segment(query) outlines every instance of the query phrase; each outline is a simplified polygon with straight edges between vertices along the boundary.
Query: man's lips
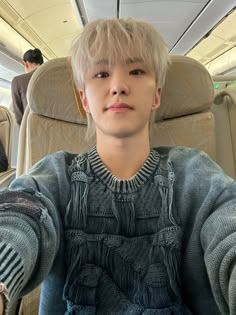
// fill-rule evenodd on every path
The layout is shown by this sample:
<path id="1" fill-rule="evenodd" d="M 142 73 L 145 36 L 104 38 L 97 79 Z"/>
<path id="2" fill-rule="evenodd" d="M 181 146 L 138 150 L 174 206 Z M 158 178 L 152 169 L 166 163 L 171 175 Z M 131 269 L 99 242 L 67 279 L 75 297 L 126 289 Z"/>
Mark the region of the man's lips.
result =
<path id="1" fill-rule="evenodd" d="M 122 111 L 133 110 L 133 108 L 129 105 L 125 103 L 117 103 L 113 104 L 109 106 L 106 107 L 106 111 Z"/>

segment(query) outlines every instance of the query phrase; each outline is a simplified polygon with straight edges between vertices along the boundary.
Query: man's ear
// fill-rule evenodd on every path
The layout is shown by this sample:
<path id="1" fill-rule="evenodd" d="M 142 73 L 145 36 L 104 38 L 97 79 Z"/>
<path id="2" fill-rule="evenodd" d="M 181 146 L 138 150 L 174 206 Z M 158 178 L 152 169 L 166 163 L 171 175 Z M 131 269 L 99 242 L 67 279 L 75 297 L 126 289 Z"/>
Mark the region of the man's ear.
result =
<path id="1" fill-rule="evenodd" d="M 87 99 L 86 94 L 84 90 L 79 90 L 79 93 L 80 97 L 84 110 L 88 113 L 90 112 L 89 107 L 89 105 Z"/>
<path id="2" fill-rule="evenodd" d="M 159 107 L 160 106 L 161 96 L 161 88 L 158 87 L 156 90 L 155 96 L 154 97 L 154 101 L 152 106 L 152 110 L 153 110 Z"/>

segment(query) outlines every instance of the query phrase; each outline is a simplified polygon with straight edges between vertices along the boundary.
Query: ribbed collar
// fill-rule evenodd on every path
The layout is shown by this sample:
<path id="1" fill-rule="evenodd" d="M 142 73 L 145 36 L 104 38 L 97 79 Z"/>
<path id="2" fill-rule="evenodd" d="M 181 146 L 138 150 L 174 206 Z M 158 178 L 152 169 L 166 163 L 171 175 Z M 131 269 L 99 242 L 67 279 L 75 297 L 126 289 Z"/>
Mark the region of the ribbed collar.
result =
<path id="1" fill-rule="evenodd" d="M 157 166 L 159 162 L 159 156 L 158 152 L 153 149 L 151 149 L 148 157 L 140 169 L 134 176 L 127 180 L 121 180 L 116 178 L 106 167 L 103 163 L 99 156 L 97 152 L 96 147 L 95 147 L 88 153 L 88 157 L 92 170 L 112 191 L 122 193 L 130 193 L 136 191 L 153 173 Z"/>

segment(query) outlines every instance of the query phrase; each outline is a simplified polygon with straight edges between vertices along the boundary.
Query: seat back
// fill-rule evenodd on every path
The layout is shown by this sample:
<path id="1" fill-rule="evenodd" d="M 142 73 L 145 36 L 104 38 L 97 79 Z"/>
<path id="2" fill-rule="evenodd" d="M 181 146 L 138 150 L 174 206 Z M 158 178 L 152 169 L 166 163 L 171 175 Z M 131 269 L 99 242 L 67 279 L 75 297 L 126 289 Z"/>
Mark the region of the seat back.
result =
<path id="1" fill-rule="evenodd" d="M 9 162 L 11 159 L 12 144 L 13 126 L 13 113 L 11 113 L 9 109 L 3 106 L 0 106 L 0 139 L 4 147 L 8 160 Z"/>
<path id="2" fill-rule="evenodd" d="M 13 113 L 7 108 L 3 106 L 0 106 L 0 139 L 2 143 L 9 163 L 8 168 L 5 172 L 1 172 L 0 175 L 0 187 L 3 187 L 8 185 L 15 175 L 15 169 L 12 165 L 11 161 L 12 161 L 13 136 L 14 132 L 14 121 L 15 119 Z"/>
<path id="3" fill-rule="evenodd" d="M 81 104 L 73 84 L 71 67 L 68 58 L 57 58 L 44 64 L 33 75 L 28 87 L 28 99 L 29 109 L 25 112 L 21 126 L 17 170 L 17 175 L 22 174 L 45 155 L 60 150 L 64 150 L 72 152 L 80 152 L 89 149 L 89 144 L 85 141 L 86 121 L 82 116 Z M 150 139 L 152 146 L 163 145 L 184 145 L 199 148 L 209 153 L 211 157 L 215 159 L 214 124 L 214 118 L 209 109 L 213 101 L 214 95 L 212 80 L 206 69 L 199 63 L 187 57 L 179 56 L 172 56 L 172 63 L 168 72 L 165 86 L 163 90 L 160 108 L 151 115 Z"/>
<path id="4" fill-rule="evenodd" d="M 235 85 L 229 85 L 228 87 L 220 91 L 215 97 L 214 105 L 212 107 L 212 111 L 215 115 L 216 127 L 216 155 L 218 163 L 220 164 L 227 174 L 236 179 L 236 92 Z"/>
<path id="5" fill-rule="evenodd" d="M 210 109 L 214 99 L 214 92 L 213 83 L 210 75 L 203 65 L 196 61 L 188 57 L 182 56 L 171 56 L 172 63 L 168 70 L 165 85 L 162 92 L 161 101 L 161 107 L 152 113 L 151 122 L 151 146 L 179 145 L 193 147 L 204 151 L 210 155 L 213 159 L 216 159 L 215 142 L 215 136 L 214 117 Z"/>

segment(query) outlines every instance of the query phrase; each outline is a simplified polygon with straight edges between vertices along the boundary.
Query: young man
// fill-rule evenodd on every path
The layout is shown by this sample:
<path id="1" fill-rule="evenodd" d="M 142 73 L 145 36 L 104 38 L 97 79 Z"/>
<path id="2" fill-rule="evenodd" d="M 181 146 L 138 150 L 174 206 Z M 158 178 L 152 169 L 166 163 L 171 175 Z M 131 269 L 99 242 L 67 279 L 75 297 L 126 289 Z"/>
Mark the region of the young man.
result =
<path id="1" fill-rule="evenodd" d="M 37 164 L 25 175 L 13 182 L 9 190 L 2 191 L 0 196 L 0 280 L 6 308 L 8 299 L 13 300 L 27 293 L 44 280 L 41 299 L 40 314 L 136 315 L 141 314 L 175 315 L 236 314 L 236 271 L 235 267 L 236 221 L 236 185 L 207 155 L 196 150 L 182 147 L 150 149 L 148 126 L 150 113 L 160 105 L 160 96 L 168 63 L 168 56 L 166 47 L 156 30 L 146 23 L 134 20 L 113 20 L 96 21 L 87 25 L 73 48 L 72 55 L 73 69 L 83 105 L 88 117 L 90 138 L 94 126 L 96 133 L 96 147 L 87 153 L 77 155 L 61 152 L 50 155 Z"/>

